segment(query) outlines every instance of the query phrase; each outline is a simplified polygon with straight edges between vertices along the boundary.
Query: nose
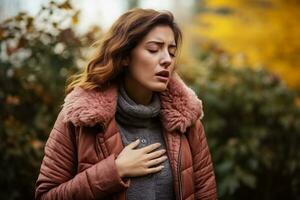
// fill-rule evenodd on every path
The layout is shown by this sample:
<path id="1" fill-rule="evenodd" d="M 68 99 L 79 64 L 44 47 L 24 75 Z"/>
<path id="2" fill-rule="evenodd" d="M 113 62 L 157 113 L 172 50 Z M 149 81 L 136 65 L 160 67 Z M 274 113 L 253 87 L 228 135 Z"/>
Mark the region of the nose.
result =
<path id="1" fill-rule="evenodd" d="M 161 66 L 164 66 L 166 69 L 172 62 L 172 58 L 168 51 L 166 52 L 165 50 L 164 53 L 162 55 L 160 62 Z"/>

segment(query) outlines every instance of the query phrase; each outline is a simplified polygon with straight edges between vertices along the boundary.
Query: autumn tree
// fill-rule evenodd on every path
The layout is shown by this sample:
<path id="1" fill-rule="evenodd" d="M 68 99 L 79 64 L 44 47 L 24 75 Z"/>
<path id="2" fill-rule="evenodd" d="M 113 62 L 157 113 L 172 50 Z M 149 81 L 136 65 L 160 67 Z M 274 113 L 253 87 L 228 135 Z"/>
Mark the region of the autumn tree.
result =
<path id="1" fill-rule="evenodd" d="M 288 85 L 300 91 L 300 42 L 299 38 L 300 32 L 300 1 L 296 0 L 269 0 L 271 1 L 259 0 L 256 1 L 250 0 L 227 1 L 223 0 L 196 1 L 197 13 L 194 20 L 193 30 L 197 33 L 193 40 L 199 40 L 199 36 L 203 41 L 216 44 L 230 53 L 235 58 L 235 66 L 243 66 L 243 62 L 250 63 L 251 67 L 258 68 L 264 67 L 271 70 L 285 80 Z"/>

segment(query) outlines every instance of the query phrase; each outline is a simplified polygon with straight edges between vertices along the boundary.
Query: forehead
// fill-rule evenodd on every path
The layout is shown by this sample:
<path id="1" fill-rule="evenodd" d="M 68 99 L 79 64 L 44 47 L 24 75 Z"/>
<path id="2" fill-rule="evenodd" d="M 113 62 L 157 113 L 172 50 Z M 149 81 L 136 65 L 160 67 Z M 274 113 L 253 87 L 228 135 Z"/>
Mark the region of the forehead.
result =
<path id="1" fill-rule="evenodd" d="M 151 41 L 160 41 L 169 44 L 175 44 L 175 39 L 173 30 L 168 26 L 156 26 L 143 38 L 142 43 L 145 43 Z"/>

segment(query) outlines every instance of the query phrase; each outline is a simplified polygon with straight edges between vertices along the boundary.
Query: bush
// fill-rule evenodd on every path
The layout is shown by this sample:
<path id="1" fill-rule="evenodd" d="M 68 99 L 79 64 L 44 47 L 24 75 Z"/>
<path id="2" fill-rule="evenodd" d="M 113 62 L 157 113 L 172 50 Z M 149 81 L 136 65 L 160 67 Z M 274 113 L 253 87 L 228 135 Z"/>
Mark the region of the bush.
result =
<path id="1" fill-rule="evenodd" d="M 43 148 L 64 97 L 64 88 L 67 77 L 78 71 L 78 67 L 77 63 L 82 57 L 82 49 L 94 39 L 92 34 L 77 36 L 70 25 L 66 26 L 71 20 L 76 21 L 78 12 L 72 9 L 71 5 L 67 2 L 60 4 L 51 2 L 47 7 L 43 7 L 39 14 L 34 18 L 25 13 L 21 13 L 15 17 L 7 20 L 0 24 L 0 83 L 1 87 L 0 94 L 0 108 L 1 112 L 0 137 L 0 181 L 0 199 L 33 199 L 35 181 L 39 172 L 39 169 L 43 155 Z"/>
<path id="2" fill-rule="evenodd" d="M 298 144 L 300 140 L 300 109 L 296 104 L 297 93 L 289 90 L 279 78 L 265 70 L 255 70 L 247 67 L 237 69 L 228 62 L 222 62 L 225 56 L 212 52 L 200 53 L 200 59 L 206 68 L 206 76 L 195 77 L 192 86 L 204 103 L 204 123 L 215 167 L 220 199 L 262 199 L 266 200 L 283 199 L 297 199 L 300 195 L 299 191 L 300 185 L 299 173 L 300 167 L 300 150 Z"/>

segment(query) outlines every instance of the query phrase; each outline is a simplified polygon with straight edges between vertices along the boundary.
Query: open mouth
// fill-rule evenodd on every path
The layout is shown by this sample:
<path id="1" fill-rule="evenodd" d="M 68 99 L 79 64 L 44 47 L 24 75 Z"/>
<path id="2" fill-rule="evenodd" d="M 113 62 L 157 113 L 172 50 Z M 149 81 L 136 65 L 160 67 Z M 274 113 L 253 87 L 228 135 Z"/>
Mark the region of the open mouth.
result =
<path id="1" fill-rule="evenodd" d="M 161 71 L 155 74 L 158 76 L 165 77 L 165 78 L 169 78 L 169 72 L 167 71 Z"/>
<path id="2" fill-rule="evenodd" d="M 169 72 L 167 71 L 161 71 L 157 73 L 156 74 L 157 77 L 160 81 L 167 82 L 169 78 Z"/>

